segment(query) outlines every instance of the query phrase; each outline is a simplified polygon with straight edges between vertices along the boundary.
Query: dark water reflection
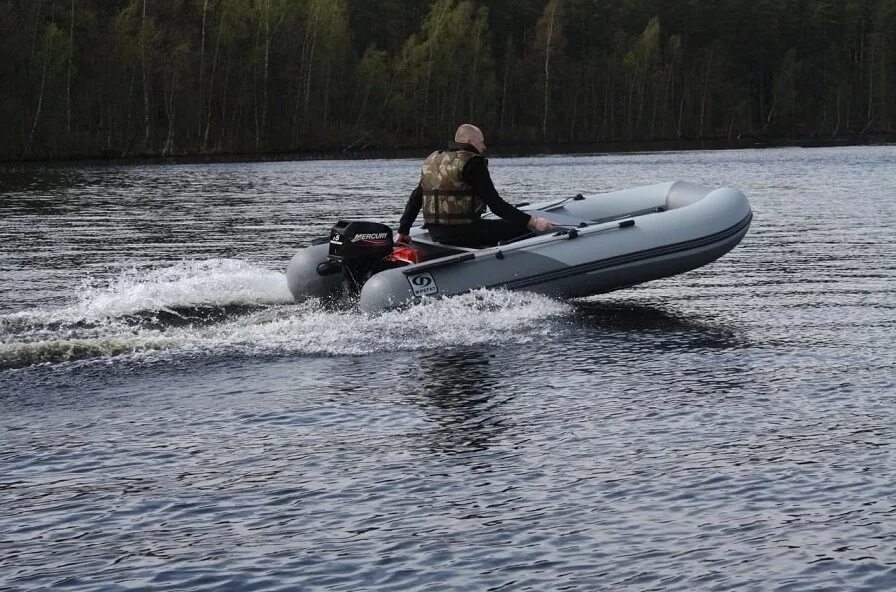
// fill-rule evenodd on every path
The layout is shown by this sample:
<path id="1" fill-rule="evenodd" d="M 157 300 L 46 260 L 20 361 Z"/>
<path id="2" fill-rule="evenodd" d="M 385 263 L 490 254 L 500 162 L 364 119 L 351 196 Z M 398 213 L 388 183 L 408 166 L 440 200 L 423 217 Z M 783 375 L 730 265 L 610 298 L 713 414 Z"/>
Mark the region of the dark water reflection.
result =
<path id="1" fill-rule="evenodd" d="M 741 187 L 757 215 L 744 243 L 716 263 L 688 274 L 583 301 L 564 303 L 525 294 L 479 293 L 376 316 L 291 302 L 282 271 L 295 248 L 322 234 L 341 215 L 395 222 L 419 164 L 413 161 L 311 162 L 45 170 L 0 180 L 0 569 L 0 589 L 307 590 L 890 590 L 896 588 L 896 495 L 893 449 L 896 432 L 896 279 L 894 147 L 493 159 L 493 175 L 511 202 L 679 179 Z"/>
<path id="2" fill-rule="evenodd" d="M 503 413 L 502 409 L 513 395 L 502 388 L 502 372 L 493 370 L 492 365 L 500 362 L 486 350 L 430 352 L 419 358 L 420 385 L 419 390 L 410 394 L 428 414 L 429 420 L 437 427 L 426 435 L 432 450 L 455 454 L 487 450 L 507 430 L 513 427 L 512 415 Z"/>
<path id="3" fill-rule="evenodd" d="M 712 348 L 724 349 L 746 347 L 750 345 L 748 338 L 745 334 L 739 335 L 735 327 L 730 327 L 720 323 L 702 322 L 698 319 L 666 310 L 658 306 L 652 306 L 629 301 L 615 302 L 592 301 L 575 303 L 575 322 L 580 331 L 591 329 L 612 333 L 608 337 L 640 338 L 645 337 L 647 342 L 658 349 L 684 349 L 688 350 Z"/>

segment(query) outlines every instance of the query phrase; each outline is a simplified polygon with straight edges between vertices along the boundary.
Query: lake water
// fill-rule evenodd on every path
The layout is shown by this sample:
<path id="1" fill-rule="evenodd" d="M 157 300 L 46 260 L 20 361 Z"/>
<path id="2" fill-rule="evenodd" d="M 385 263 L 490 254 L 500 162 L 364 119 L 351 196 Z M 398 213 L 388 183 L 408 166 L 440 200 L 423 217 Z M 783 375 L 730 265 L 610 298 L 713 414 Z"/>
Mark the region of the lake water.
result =
<path id="1" fill-rule="evenodd" d="M 896 580 L 896 146 L 492 159 L 495 184 L 510 202 L 533 201 L 678 179 L 742 189 L 756 214 L 750 232 L 735 250 L 701 270 L 583 301 L 563 302 L 523 293 L 479 292 L 375 316 L 291 302 L 283 272 L 295 249 L 324 234 L 339 217 L 365 217 L 394 224 L 417 177 L 419 161 L 386 160 L 38 169 L 0 179 L 0 589 L 109 590 L 894 590 Z"/>

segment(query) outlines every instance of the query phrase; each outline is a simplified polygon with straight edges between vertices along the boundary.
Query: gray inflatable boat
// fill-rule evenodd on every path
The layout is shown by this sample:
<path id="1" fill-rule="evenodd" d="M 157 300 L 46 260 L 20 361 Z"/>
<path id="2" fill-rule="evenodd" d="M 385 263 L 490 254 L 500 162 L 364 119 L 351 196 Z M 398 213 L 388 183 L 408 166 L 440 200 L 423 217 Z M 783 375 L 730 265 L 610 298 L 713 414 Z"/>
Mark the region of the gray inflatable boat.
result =
<path id="1" fill-rule="evenodd" d="M 536 204 L 520 209 L 555 222 L 557 229 L 545 233 L 525 235 L 504 245 L 475 249 L 437 244 L 423 227 L 412 228 L 410 246 L 392 245 L 392 231 L 387 226 L 369 222 L 342 222 L 334 227 L 329 238 L 323 238 L 300 250 L 290 261 L 287 272 L 288 286 L 297 301 L 312 297 L 329 300 L 351 295 L 363 311 L 374 312 L 402 306 L 424 298 L 452 296 L 483 287 L 535 292 L 561 298 L 590 296 L 689 271 L 710 263 L 735 247 L 747 233 L 753 214 L 744 193 L 732 188 L 711 188 L 680 181 Z"/>

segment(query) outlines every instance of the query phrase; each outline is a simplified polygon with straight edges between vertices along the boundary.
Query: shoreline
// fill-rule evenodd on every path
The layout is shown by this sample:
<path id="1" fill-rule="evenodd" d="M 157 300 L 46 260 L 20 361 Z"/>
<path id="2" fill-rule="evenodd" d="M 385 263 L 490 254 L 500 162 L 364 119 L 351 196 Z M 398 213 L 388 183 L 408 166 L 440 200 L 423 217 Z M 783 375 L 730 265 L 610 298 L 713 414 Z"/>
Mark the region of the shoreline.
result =
<path id="1" fill-rule="evenodd" d="M 489 146 L 488 156 L 515 157 L 554 155 L 624 154 L 628 153 L 765 149 L 793 147 L 811 148 L 896 145 L 896 132 L 855 136 L 844 136 L 835 138 L 801 137 L 681 140 L 628 141 L 606 142 L 532 143 L 528 144 L 512 143 Z M 293 152 L 229 153 L 222 152 L 177 154 L 166 156 L 148 154 L 123 157 L 79 156 L 44 159 L 0 160 L 0 172 L 8 173 L 40 167 L 133 166 L 274 162 L 322 160 L 354 160 L 423 158 L 435 147 L 428 146 L 401 146 L 352 150 L 333 150 L 321 149 Z"/>

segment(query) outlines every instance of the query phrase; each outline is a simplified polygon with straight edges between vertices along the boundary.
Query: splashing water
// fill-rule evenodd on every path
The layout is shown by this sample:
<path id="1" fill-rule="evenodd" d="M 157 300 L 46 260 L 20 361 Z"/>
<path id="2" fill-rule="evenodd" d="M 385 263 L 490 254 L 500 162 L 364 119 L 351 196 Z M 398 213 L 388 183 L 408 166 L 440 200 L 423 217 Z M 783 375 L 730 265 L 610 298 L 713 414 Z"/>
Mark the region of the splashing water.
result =
<path id="1" fill-rule="evenodd" d="M 206 306 L 223 306 L 245 304 L 269 304 L 284 303 L 292 301 L 283 273 L 270 271 L 239 260 L 213 259 L 202 261 L 185 261 L 170 267 L 146 271 L 133 268 L 122 271 L 118 277 L 106 286 L 100 286 L 92 279 L 84 280 L 76 304 L 56 310 L 37 310 L 9 315 L 6 318 L 31 320 L 45 323 L 60 322 L 87 322 L 149 311 Z"/>
<path id="2" fill-rule="evenodd" d="M 353 310 L 332 310 L 315 300 L 293 304 L 283 275 L 238 260 L 191 261 L 153 271 L 126 270 L 105 287 L 86 280 L 76 303 L 60 308 L 41 308 L 0 316 L 0 368 L 16 368 L 35 364 L 104 359 L 128 355 L 146 357 L 192 352 L 237 353 L 247 355 L 281 353 L 312 355 L 362 355 L 378 351 L 426 349 L 509 341 L 525 342 L 547 330 L 529 331 L 532 321 L 563 313 L 569 308 L 560 302 L 532 294 L 480 290 L 446 300 L 427 300 L 410 308 L 372 316 Z"/>

